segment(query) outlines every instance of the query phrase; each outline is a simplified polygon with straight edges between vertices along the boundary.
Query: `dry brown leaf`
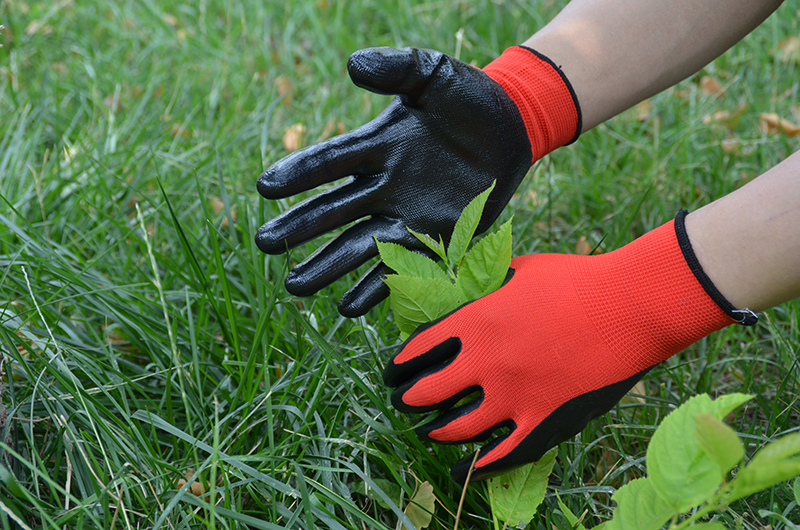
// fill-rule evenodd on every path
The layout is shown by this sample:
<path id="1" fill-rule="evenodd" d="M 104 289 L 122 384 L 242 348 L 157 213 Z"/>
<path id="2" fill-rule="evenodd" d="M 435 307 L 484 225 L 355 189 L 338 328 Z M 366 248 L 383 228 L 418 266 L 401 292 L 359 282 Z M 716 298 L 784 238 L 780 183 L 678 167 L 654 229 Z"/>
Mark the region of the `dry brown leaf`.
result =
<path id="1" fill-rule="evenodd" d="M 575 249 L 575 253 L 579 255 L 589 255 L 592 251 L 592 246 L 587 240 L 586 236 L 581 236 L 577 241 Z"/>
<path id="2" fill-rule="evenodd" d="M 283 145 L 286 150 L 290 152 L 293 152 L 299 149 L 302 145 L 303 137 L 307 129 L 302 123 L 295 123 L 287 128 L 283 137 Z"/>
<path id="3" fill-rule="evenodd" d="M 739 146 L 738 142 L 734 139 L 726 139 L 721 142 L 721 148 L 724 153 L 729 154 L 738 154 L 739 150 Z"/>
<path id="4" fill-rule="evenodd" d="M 220 198 L 214 197 L 209 197 L 209 204 L 214 214 L 217 215 L 221 213 L 225 208 L 224 203 Z"/>
<path id="5" fill-rule="evenodd" d="M 773 134 L 782 133 L 791 137 L 800 136 L 800 127 L 786 119 L 782 118 L 776 113 L 761 113 L 759 119 L 759 120 L 762 131 Z"/>
<path id="6" fill-rule="evenodd" d="M 724 96 L 724 90 L 721 84 L 712 76 L 706 75 L 701 78 L 700 83 L 700 87 L 703 93 L 707 95 L 715 97 L 717 99 L 722 99 Z"/>
<path id="7" fill-rule="evenodd" d="M 230 212 L 230 216 L 233 220 L 235 223 L 237 220 L 237 210 L 235 206 L 231 208 Z M 229 225 L 229 219 L 227 215 L 223 218 L 221 225 L 222 230 L 223 229 L 227 229 Z"/>
<path id="8" fill-rule="evenodd" d="M 168 25 L 172 27 L 177 27 L 178 23 L 178 21 L 177 17 L 173 15 L 168 13 L 163 13 L 161 19 Z"/>
<path id="9" fill-rule="evenodd" d="M 674 89 L 672 92 L 673 97 L 676 97 L 680 99 L 685 99 L 691 96 L 692 91 L 688 89 Z"/>
<path id="10" fill-rule="evenodd" d="M 290 79 L 285 76 L 280 75 L 275 78 L 273 83 L 276 88 L 279 97 L 281 97 L 283 105 L 287 108 L 291 107 L 294 90 L 294 87 Z"/>
<path id="11" fill-rule="evenodd" d="M 201 496 L 205 494 L 205 489 L 201 482 L 193 481 L 190 486 L 188 491 L 195 496 Z M 182 478 L 178 480 L 177 485 L 177 489 L 180 489 L 186 484 L 187 480 Z M 191 477 L 191 472 L 186 475 Z"/>
<path id="12" fill-rule="evenodd" d="M 778 47 L 780 60 L 785 63 L 790 62 L 796 62 L 800 61 L 800 37 L 796 36 L 791 36 L 779 42 Z"/>
<path id="13" fill-rule="evenodd" d="M 346 130 L 343 122 L 334 119 L 330 119 L 326 124 L 320 136 L 316 139 L 316 143 L 322 142 L 330 137 L 335 134 L 343 134 Z"/>
<path id="14" fill-rule="evenodd" d="M 44 35 L 48 35 L 52 33 L 53 29 L 51 26 L 46 24 L 41 21 L 37 20 L 33 20 L 26 26 L 25 30 L 25 34 L 29 36 L 35 35 L 40 33 Z"/>
<path id="15" fill-rule="evenodd" d="M 646 121 L 649 117 L 652 109 L 652 105 L 649 99 L 645 99 L 639 103 L 635 106 L 635 113 L 638 120 L 642 122 Z"/>
<path id="16" fill-rule="evenodd" d="M 702 123 L 708 125 L 712 123 L 719 123 L 730 129 L 732 129 L 738 125 L 741 117 L 748 108 L 747 104 L 744 104 L 734 111 L 719 110 L 702 118 Z"/>
<path id="17" fill-rule="evenodd" d="M 188 129 L 184 128 L 179 124 L 175 123 L 170 128 L 170 134 L 174 137 L 180 136 L 185 138 L 190 137 L 191 133 Z"/>

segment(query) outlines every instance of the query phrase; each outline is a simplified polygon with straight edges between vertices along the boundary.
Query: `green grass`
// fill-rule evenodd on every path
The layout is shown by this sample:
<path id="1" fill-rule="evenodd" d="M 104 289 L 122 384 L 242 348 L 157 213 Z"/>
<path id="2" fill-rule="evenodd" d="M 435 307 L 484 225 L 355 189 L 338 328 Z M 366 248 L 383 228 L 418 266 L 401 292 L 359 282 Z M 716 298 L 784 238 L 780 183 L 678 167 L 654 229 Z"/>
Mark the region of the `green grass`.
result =
<path id="1" fill-rule="evenodd" d="M 417 417 L 401 417 L 392 410 L 379 372 L 399 342 L 386 304 L 355 321 L 339 317 L 335 305 L 356 274 L 309 299 L 293 299 L 281 287 L 286 270 L 316 245 L 276 257 L 263 256 L 252 243 L 256 228 L 297 199 L 266 202 L 255 193 L 255 180 L 263 169 L 286 154 L 280 140 L 291 123 L 306 125 L 305 143 L 314 142 L 331 119 L 351 129 L 374 117 L 388 100 L 356 89 L 345 76 L 345 58 L 357 48 L 379 45 L 430 47 L 454 54 L 462 27 L 461 59 L 483 65 L 509 45 L 520 42 L 557 12 L 560 2 L 358 1 L 133 0 L 113 2 L 7 0 L 1 4 L 0 95 L 0 345 L 4 373 L 0 482 L 1 528 L 395 528 L 399 511 L 383 508 L 364 489 L 401 487 L 403 508 L 419 481 L 430 481 L 440 502 L 431 528 L 452 528 L 461 490 L 447 472 L 465 448 L 422 445 L 412 433 Z M 757 31 L 695 77 L 652 99 L 646 119 L 629 110 L 536 166 L 503 218 L 515 213 L 515 253 L 572 252 L 581 237 L 607 251 L 668 220 L 680 207 L 695 208 L 743 184 L 800 147 L 798 140 L 762 133 L 757 120 L 762 111 L 800 120 L 798 57 L 785 59 L 778 50 L 782 39 L 800 34 L 800 0 L 790 0 Z M 591 526 L 606 518 L 613 505 L 609 495 L 626 480 L 643 474 L 646 442 L 663 416 L 694 393 L 752 392 L 759 396 L 731 421 L 753 452 L 766 440 L 800 426 L 800 304 L 793 302 L 767 312 L 756 329 L 729 328 L 708 337 L 652 372 L 646 381 L 647 396 L 621 405 L 561 448 L 547 499 L 532 528 L 567 528 L 557 512 L 555 492 Z M 785 528 L 778 520 L 762 517 L 760 510 L 772 510 L 800 522 L 788 484 L 735 504 L 721 517 L 729 526 Z M 466 496 L 460 528 L 488 528 L 490 516 L 482 487 L 471 487 Z M 703 123 L 703 116 L 748 105 L 735 127 Z M 727 88 L 718 100 L 700 91 L 699 78 L 710 73 Z M 294 89 L 280 96 L 278 76 L 288 79 Z M 733 141 L 737 151 L 725 153 L 721 141 Z M 203 495 L 191 495 L 192 481 L 201 483 Z"/>

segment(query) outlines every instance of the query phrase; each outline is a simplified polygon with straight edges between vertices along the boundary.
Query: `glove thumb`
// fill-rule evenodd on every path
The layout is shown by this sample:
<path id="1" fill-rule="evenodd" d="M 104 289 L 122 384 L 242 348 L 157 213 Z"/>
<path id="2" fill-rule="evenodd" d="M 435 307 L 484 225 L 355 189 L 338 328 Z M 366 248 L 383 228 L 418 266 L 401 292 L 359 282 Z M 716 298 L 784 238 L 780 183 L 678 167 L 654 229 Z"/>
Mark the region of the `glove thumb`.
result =
<path id="1" fill-rule="evenodd" d="M 357 86 L 379 94 L 392 95 L 404 95 L 415 99 L 428 83 L 431 76 L 441 64 L 446 62 L 451 63 L 446 55 L 436 51 L 413 48 L 398 49 L 387 47 L 377 47 L 359 50 L 353 53 L 348 60 L 347 66 L 350 77 Z"/>

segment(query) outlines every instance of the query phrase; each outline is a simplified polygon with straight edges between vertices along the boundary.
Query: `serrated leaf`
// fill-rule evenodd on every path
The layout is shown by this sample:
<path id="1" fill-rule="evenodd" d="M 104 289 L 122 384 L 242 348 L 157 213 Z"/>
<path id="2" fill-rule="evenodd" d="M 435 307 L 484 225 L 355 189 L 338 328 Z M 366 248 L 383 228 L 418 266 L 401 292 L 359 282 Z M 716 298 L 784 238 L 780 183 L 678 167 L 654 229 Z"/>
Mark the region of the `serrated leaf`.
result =
<path id="1" fill-rule="evenodd" d="M 501 287 L 507 275 L 511 260 L 512 242 L 511 219 L 500 227 L 497 232 L 492 233 L 483 238 L 469 251 L 458 271 L 456 282 L 464 292 L 468 300 L 475 300 L 492 292 Z"/>
<path id="2" fill-rule="evenodd" d="M 729 502 L 738 499 L 800 475 L 800 458 L 793 457 L 800 452 L 800 433 L 793 433 L 784 436 L 762 448 L 744 468 L 740 470 L 732 484 L 732 491 Z"/>
<path id="3" fill-rule="evenodd" d="M 696 426 L 694 434 L 699 443 L 702 450 L 717 463 L 723 476 L 744 458 L 745 453 L 744 448 L 739 437 L 733 429 L 708 413 L 695 416 Z"/>
<path id="4" fill-rule="evenodd" d="M 435 498 L 432 485 L 428 481 L 424 481 L 419 487 L 404 511 L 416 528 L 410 529 L 403 524 L 403 529 L 407 530 L 421 530 L 428 527 L 431 522 L 435 507 Z"/>
<path id="5" fill-rule="evenodd" d="M 404 340 L 421 324 L 434 320 L 450 312 L 465 302 L 463 293 L 461 289 L 448 280 L 419 278 L 405 275 L 388 275 L 384 280 L 390 288 L 390 299 L 396 323 L 401 332 L 401 336 Z"/>
<path id="6" fill-rule="evenodd" d="M 579 518 L 566 506 L 557 494 L 557 501 L 561 511 L 568 523 L 571 530 L 586 530 L 584 525 L 579 522 Z M 599 525 L 594 527 L 596 530 L 606 526 L 608 522 L 604 522 Z"/>
<path id="7" fill-rule="evenodd" d="M 496 181 L 494 181 L 488 189 L 478 195 L 465 207 L 455 225 L 453 231 L 448 248 L 447 254 L 451 264 L 454 268 L 458 268 L 474 235 L 482 215 L 485 205 L 490 193 L 495 187 Z"/>
<path id="8" fill-rule="evenodd" d="M 447 276 L 440 266 L 430 258 L 408 249 L 401 245 L 389 242 L 376 241 L 380 256 L 384 263 L 388 267 L 398 274 L 424 278 L 437 278 L 447 280 Z"/>
<path id="9" fill-rule="evenodd" d="M 687 434 L 694 432 L 696 427 L 695 417 L 699 414 L 706 413 L 720 420 L 735 408 L 753 397 L 741 394 L 726 395 L 714 400 L 704 393 L 690 399 L 666 417 L 651 439 L 646 457 L 648 472 L 653 488 L 662 499 L 677 512 L 684 512 L 708 499 L 720 486 L 722 477 L 715 461 L 702 450 L 696 437 Z"/>
<path id="10" fill-rule="evenodd" d="M 612 520 L 607 523 L 605 530 L 659 530 L 677 511 L 671 507 L 657 494 L 648 478 L 640 478 L 631 481 L 618 490 L 611 498 L 617 503 Z"/>
<path id="11" fill-rule="evenodd" d="M 516 526 L 520 523 L 526 524 L 534 517 L 536 510 L 543 500 L 548 482 L 549 475 L 554 465 L 557 448 L 552 448 L 537 462 L 531 463 L 490 479 L 488 486 L 490 493 L 493 497 L 493 513 L 500 521 L 507 522 L 509 526 Z"/>
<path id="12" fill-rule="evenodd" d="M 447 253 L 441 235 L 438 241 L 427 234 L 413 231 L 413 229 L 407 228 L 409 232 L 422 242 L 425 246 L 436 254 L 443 262 L 447 263 Z"/>
<path id="13" fill-rule="evenodd" d="M 798 478 L 794 480 L 793 485 L 793 491 L 795 498 L 796 502 L 800 505 L 800 478 Z"/>

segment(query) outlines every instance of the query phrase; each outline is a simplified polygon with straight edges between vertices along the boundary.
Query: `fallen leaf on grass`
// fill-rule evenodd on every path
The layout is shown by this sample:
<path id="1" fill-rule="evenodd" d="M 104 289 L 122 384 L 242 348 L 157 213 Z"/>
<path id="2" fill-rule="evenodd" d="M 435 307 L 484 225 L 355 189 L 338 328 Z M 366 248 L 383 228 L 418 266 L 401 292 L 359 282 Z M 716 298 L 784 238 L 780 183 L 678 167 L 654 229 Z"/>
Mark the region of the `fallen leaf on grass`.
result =
<path id="1" fill-rule="evenodd" d="M 707 95 L 715 97 L 716 99 L 720 99 L 724 97 L 724 90 L 721 84 L 712 76 L 706 75 L 701 78 L 700 83 L 700 87 L 703 92 Z"/>
<path id="2" fill-rule="evenodd" d="M 279 97 L 281 97 L 283 105 L 287 108 L 291 107 L 292 99 L 294 91 L 294 87 L 290 79 L 285 76 L 280 75 L 275 78 L 273 83 L 276 88 Z"/>
<path id="3" fill-rule="evenodd" d="M 316 139 L 315 143 L 321 142 L 327 139 L 333 135 L 338 135 L 342 134 L 347 131 L 344 123 L 338 120 L 330 119 L 326 124 L 320 136 Z"/>
<path id="4" fill-rule="evenodd" d="M 283 145 L 286 150 L 290 152 L 298 151 L 302 144 L 303 137 L 307 129 L 302 123 L 295 123 L 287 128 L 283 137 Z"/>
<path id="5" fill-rule="evenodd" d="M 762 113 L 759 120 L 762 131 L 774 134 L 783 133 L 790 137 L 800 136 L 800 127 L 786 119 L 782 118 L 776 113 Z"/>
<path id="6" fill-rule="evenodd" d="M 436 498 L 433 493 L 433 487 L 427 480 L 421 484 L 405 509 L 404 512 L 415 526 L 413 529 L 409 529 L 404 525 L 403 530 L 420 530 L 428 527 L 432 520 Z"/>
<path id="7" fill-rule="evenodd" d="M 178 26 L 178 21 L 177 17 L 173 15 L 168 13 L 164 13 L 161 17 L 164 22 L 168 25 L 174 28 Z"/>
<path id="8" fill-rule="evenodd" d="M 50 25 L 45 24 L 38 20 L 33 20 L 26 26 L 25 30 L 25 34 L 29 36 L 35 35 L 40 33 L 44 35 L 48 35 L 52 33 L 53 29 Z"/>
<path id="9" fill-rule="evenodd" d="M 587 240 L 586 236 L 581 236 L 577 242 L 575 249 L 575 253 L 579 255 L 589 255 L 591 252 L 593 247 Z"/>
<path id="10" fill-rule="evenodd" d="M 639 103 L 635 106 L 635 113 L 638 120 L 642 122 L 646 121 L 649 117 L 652 109 L 652 105 L 649 99 L 645 99 Z"/>
<path id="11" fill-rule="evenodd" d="M 791 36 L 779 42 L 778 47 L 778 53 L 777 55 L 781 62 L 786 63 L 791 62 L 795 63 L 800 61 L 800 37 L 796 36 Z"/>
<path id="12" fill-rule="evenodd" d="M 719 110 L 702 118 L 702 123 L 709 125 L 713 123 L 718 123 L 723 125 L 729 129 L 735 128 L 738 124 L 741 117 L 748 108 L 747 104 L 744 104 L 734 111 L 723 110 Z"/>
<path id="13" fill-rule="evenodd" d="M 724 153 L 729 154 L 738 154 L 739 150 L 739 143 L 734 139 L 726 139 L 721 141 L 721 148 Z"/>
<path id="14" fill-rule="evenodd" d="M 197 481 L 193 481 L 189 487 L 188 491 L 195 496 L 201 496 L 205 493 L 205 489 L 202 483 Z M 187 479 L 182 478 L 178 480 L 177 485 L 176 484 L 177 489 L 181 489 L 187 483 Z M 190 478 L 192 473 L 187 473 L 187 476 Z"/>

